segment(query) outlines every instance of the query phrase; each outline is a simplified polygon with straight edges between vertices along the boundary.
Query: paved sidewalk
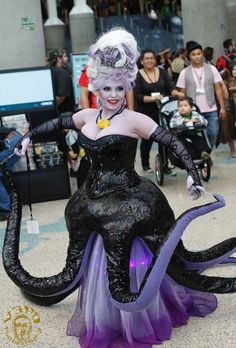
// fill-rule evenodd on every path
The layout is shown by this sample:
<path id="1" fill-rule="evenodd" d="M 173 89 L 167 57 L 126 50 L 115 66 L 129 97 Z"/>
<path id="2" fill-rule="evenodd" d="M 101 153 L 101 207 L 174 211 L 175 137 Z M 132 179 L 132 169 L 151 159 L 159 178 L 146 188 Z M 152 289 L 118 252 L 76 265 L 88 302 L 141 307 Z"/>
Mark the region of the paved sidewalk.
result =
<path id="1" fill-rule="evenodd" d="M 29 235 L 26 230 L 26 221 L 30 216 L 28 206 L 23 206 L 23 214 L 20 249 L 22 266 L 33 276 L 47 276 L 60 272 L 64 266 L 68 241 L 68 235 L 63 216 L 67 200 L 56 201 L 34 204 L 33 209 L 34 218 L 39 221 L 40 235 Z M 212 178 L 204 186 L 208 192 L 222 194 L 227 202 L 225 208 L 216 211 L 193 222 L 186 232 L 183 239 L 186 247 L 192 250 L 201 250 L 228 238 L 236 236 L 236 186 L 235 182 L 236 164 L 236 159 L 229 158 L 227 146 L 222 146 L 213 153 Z M 0 293 L 1 307 L 0 311 L 1 319 L 0 348 L 20 347 L 9 341 L 4 330 L 4 322 L 7 318 L 7 312 L 17 306 L 32 306 L 41 319 L 40 326 L 42 330 L 34 343 L 27 345 L 27 347 L 38 348 L 79 348 L 76 338 L 66 336 L 66 329 L 67 323 L 75 308 L 77 293 L 73 294 L 60 303 L 51 307 L 42 307 L 31 303 L 24 298 L 19 290 L 7 276 L 1 263 L 0 268 Z M 236 294 L 231 295 L 217 295 L 219 305 L 217 310 L 205 318 L 190 318 L 188 324 L 179 328 L 173 329 L 171 340 L 164 343 L 160 347 L 167 348 L 236 348 L 236 322 L 235 318 L 236 308 Z M 187 197 L 185 189 L 186 183 L 186 175 L 184 171 L 177 170 L 177 177 L 165 177 L 165 185 L 162 189 L 175 213 L 176 217 L 190 207 L 212 200 L 211 195 L 194 202 Z M 208 274 L 236 276 L 236 266 L 222 267 L 212 270 Z M 6 222 L 0 222 L 0 248 L 2 248 Z M 142 175 L 139 156 L 137 156 L 136 166 L 138 172 Z M 155 181 L 154 173 L 146 176 Z M 156 150 L 155 146 L 152 152 L 152 163 Z M 75 179 L 72 179 L 73 190 L 75 188 Z"/>

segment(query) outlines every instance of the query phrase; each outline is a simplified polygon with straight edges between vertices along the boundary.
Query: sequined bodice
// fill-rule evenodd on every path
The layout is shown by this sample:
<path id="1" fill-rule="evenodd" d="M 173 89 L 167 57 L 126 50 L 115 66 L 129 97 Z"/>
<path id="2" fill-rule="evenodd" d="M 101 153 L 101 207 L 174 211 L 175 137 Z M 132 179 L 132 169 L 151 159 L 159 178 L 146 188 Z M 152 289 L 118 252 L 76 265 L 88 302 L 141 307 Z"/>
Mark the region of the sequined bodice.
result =
<path id="1" fill-rule="evenodd" d="M 88 192 L 89 196 L 96 197 L 103 196 L 124 188 L 126 188 L 134 186 L 140 182 L 139 176 L 134 169 L 134 164 L 136 153 L 137 143 L 137 139 L 123 135 L 111 135 L 105 136 L 95 141 L 88 138 L 81 132 L 79 132 L 78 137 L 80 144 L 90 156 L 92 163 L 90 170 L 87 177 L 85 185 Z"/>

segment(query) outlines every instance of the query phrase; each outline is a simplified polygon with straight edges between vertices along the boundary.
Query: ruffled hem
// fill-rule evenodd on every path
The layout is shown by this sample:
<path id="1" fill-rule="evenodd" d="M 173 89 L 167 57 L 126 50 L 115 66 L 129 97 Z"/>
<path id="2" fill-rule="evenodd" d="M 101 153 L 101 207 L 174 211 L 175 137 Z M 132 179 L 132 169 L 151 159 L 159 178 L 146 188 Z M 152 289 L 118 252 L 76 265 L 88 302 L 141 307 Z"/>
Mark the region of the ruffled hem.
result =
<path id="1" fill-rule="evenodd" d="M 192 290 L 179 285 L 166 274 L 163 280 L 158 294 L 147 309 L 137 312 L 130 313 L 119 310 L 111 304 L 106 271 L 106 258 L 101 237 L 97 236 L 91 257 L 86 277 L 86 279 L 80 289 L 75 311 L 72 317 L 69 321 L 67 329 L 67 335 L 77 337 L 81 348 L 151 348 L 153 344 L 160 344 L 171 337 L 172 328 L 181 326 L 187 323 L 189 316 L 194 316 L 203 317 L 215 310 L 217 306 L 217 300 L 215 295 Z M 134 240 L 131 255 L 130 267 L 131 291 L 137 291 L 142 281 L 146 271 L 151 261 L 152 256 L 148 248 L 138 238 Z"/>

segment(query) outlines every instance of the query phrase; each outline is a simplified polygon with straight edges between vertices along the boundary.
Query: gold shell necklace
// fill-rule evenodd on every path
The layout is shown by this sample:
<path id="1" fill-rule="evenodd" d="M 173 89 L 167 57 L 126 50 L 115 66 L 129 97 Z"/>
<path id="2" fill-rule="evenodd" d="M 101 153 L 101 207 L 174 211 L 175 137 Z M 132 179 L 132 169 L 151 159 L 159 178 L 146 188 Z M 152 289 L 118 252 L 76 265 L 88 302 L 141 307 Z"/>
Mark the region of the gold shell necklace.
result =
<path id="1" fill-rule="evenodd" d="M 98 116 L 96 118 L 96 122 L 98 126 L 98 128 L 102 129 L 107 128 L 110 124 L 110 120 L 114 117 L 119 114 L 124 110 L 125 106 L 121 106 L 119 110 L 114 113 L 110 118 L 102 117 L 102 108 L 99 112 Z"/>

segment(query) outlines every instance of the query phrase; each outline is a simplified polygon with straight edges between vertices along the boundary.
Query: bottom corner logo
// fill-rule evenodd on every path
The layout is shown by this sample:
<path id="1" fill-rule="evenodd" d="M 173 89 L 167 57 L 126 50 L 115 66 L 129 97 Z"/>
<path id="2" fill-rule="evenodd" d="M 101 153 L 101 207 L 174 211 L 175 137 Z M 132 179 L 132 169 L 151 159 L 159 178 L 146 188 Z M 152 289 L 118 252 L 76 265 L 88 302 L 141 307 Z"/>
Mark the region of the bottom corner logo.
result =
<path id="1" fill-rule="evenodd" d="M 30 306 L 17 306 L 10 309 L 7 314 L 4 320 L 4 327 L 7 338 L 12 342 L 16 344 L 25 346 L 31 343 L 35 342 L 38 336 L 42 330 L 39 325 L 40 325 L 40 318 L 37 312 Z"/>

